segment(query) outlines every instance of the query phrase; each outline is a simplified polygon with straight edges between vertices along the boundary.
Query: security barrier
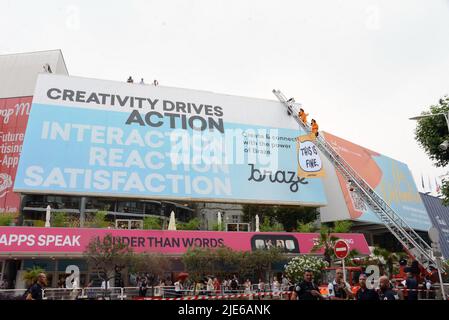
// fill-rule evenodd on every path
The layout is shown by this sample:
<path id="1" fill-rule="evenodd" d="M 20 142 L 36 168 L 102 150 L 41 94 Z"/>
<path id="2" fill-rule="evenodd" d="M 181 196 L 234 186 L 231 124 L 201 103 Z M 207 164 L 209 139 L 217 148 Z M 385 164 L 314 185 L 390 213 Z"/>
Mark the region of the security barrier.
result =
<path id="1" fill-rule="evenodd" d="M 240 300 L 289 300 L 291 295 L 290 291 L 282 290 L 284 291 L 259 290 L 254 287 L 249 291 L 248 288 L 239 287 L 238 290 L 230 290 L 222 287 L 216 291 L 212 291 L 200 290 L 199 292 L 192 289 L 176 291 L 174 286 L 156 286 L 147 288 L 146 296 L 140 296 L 139 287 L 111 287 L 106 289 L 99 287 L 93 287 L 72 289 L 64 288 L 49 288 L 43 289 L 43 299 L 46 300 Z M 398 288 L 393 289 L 403 298 L 410 292 L 418 292 L 418 300 L 442 300 L 440 285 L 433 285 L 429 290 L 425 289 L 420 289 L 414 290 Z M 21 300 L 25 298 L 26 289 L 2 289 L 0 292 L 0 300 Z M 447 291 L 449 284 L 445 284 Z"/>
<path id="2" fill-rule="evenodd" d="M 4 289 L 0 290 L 0 300 L 20 300 L 24 298 L 24 295 L 27 290 L 28 289 Z"/>

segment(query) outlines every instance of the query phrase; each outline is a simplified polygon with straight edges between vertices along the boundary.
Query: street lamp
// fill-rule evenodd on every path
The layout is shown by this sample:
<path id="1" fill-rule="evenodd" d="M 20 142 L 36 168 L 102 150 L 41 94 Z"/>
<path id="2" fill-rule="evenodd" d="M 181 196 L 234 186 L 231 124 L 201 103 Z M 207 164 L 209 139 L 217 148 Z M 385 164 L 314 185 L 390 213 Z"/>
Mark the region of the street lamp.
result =
<path id="1" fill-rule="evenodd" d="M 419 120 L 424 118 L 437 116 L 442 115 L 445 117 L 446 122 L 449 132 L 449 112 L 447 113 L 440 113 L 424 115 L 417 116 L 409 118 L 409 120 Z M 445 151 L 449 148 L 449 141 L 447 140 L 444 141 L 444 142 L 439 145 L 440 150 Z"/>
<path id="2" fill-rule="evenodd" d="M 444 142 L 439 145 L 440 150 L 445 151 L 448 149 L 449 145 L 449 141 L 447 140 L 444 141 Z"/>
<path id="3" fill-rule="evenodd" d="M 419 120 L 428 117 L 432 117 L 440 115 L 443 115 L 445 118 L 449 129 L 449 112 L 447 113 L 442 113 L 430 114 L 417 116 L 409 118 L 409 120 Z"/>

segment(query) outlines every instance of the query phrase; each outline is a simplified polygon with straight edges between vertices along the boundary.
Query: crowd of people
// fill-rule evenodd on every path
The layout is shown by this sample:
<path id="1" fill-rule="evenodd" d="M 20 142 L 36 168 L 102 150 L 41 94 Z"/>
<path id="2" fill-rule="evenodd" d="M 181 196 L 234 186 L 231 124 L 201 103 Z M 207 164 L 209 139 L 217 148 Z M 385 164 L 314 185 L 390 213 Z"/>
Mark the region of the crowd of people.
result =
<path id="1" fill-rule="evenodd" d="M 248 278 L 244 279 L 239 279 L 236 274 L 230 277 L 224 277 L 221 281 L 218 277 L 212 276 L 208 276 L 199 281 L 195 282 L 189 279 L 181 278 L 174 282 L 172 288 L 168 289 L 166 288 L 171 286 L 164 283 L 161 287 L 165 287 L 166 293 L 171 292 L 177 297 L 189 294 L 190 295 L 208 295 L 231 294 L 239 293 L 250 294 L 257 292 L 269 292 L 278 293 L 290 290 L 292 284 L 284 274 L 279 281 L 277 277 L 273 277 L 272 281 L 266 282 L 260 278 L 258 282 L 254 283 Z M 142 290 L 139 290 L 139 296 L 146 296 L 146 291 Z M 143 282 L 139 288 L 145 287 L 145 282 Z"/>
<path id="2" fill-rule="evenodd" d="M 363 273 L 359 275 L 357 288 L 351 287 L 348 282 L 344 281 L 343 269 L 337 269 L 335 278 L 332 282 L 328 284 L 326 296 L 313 281 L 314 276 L 311 270 L 305 270 L 303 280 L 295 284 L 291 290 L 292 292 L 291 300 L 355 300 L 370 301 L 387 300 L 418 300 L 418 282 L 415 276 L 412 272 L 407 272 L 407 278 L 401 282 L 401 290 L 396 289 L 387 276 L 381 276 L 378 280 L 378 289 L 367 283 L 367 275 Z"/>
<path id="3" fill-rule="evenodd" d="M 167 297 L 177 297 L 197 295 L 209 295 L 244 294 L 249 295 L 269 292 L 271 295 L 294 300 L 418 300 L 418 298 L 433 299 L 436 293 L 432 285 L 438 282 L 438 273 L 435 268 L 425 277 L 418 267 L 412 263 L 411 268 L 403 263 L 403 270 L 399 277 L 393 277 L 391 282 L 387 275 L 376 279 L 369 277 L 364 273 L 356 274 L 358 280 L 351 276 L 352 281 L 358 284 L 352 286 L 345 280 L 343 268 L 336 268 L 334 277 L 327 280 L 325 285 L 315 283 L 315 276 L 313 270 L 306 270 L 301 280 L 294 284 L 285 274 L 279 274 L 266 281 L 261 278 L 253 283 L 250 278 L 240 278 L 235 274 L 221 278 L 211 275 L 195 281 L 186 273 L 178 274 L 177 281 L 172 282 L 170 277 L 162 279 L 147 273 L 136 275 L 131 285 L 138 288 L 138 297 L 144 297 L 156 295 L 154 289 L 160 290 L 160 294 Z M 42 300 L 42 290 L 47 287 L 47 279 L 45 273 L 41 273 L 33 284 L 26 291 L 23 298 L 30 300 Z M 93 279 L 84 289 L 86 297 L 90 298 L 98 295 L 98 283 L 95 287 Z M 70 285 L 75 293 L 79 293 L 81 289 L 75 278 Z M 65 288 L 65 279 L 60 279 L 58 288 Z M 104 280 L 100 287 L 106 289 L 106 284 Z M 428 296 L 419 296 L 419 292 L 425 292 Z M 111 288 L 110 282 L 107 287 Z"/>

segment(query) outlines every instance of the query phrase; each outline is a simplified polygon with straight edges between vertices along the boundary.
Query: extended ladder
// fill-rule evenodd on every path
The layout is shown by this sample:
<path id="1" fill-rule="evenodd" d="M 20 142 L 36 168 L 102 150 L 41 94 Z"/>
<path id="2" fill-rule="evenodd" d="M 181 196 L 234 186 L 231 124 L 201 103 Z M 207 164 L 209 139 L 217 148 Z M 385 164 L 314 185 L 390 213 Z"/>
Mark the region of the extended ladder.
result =
<path id="1" fill-rule="evenodd" d="M 329 143 L 327 143 L 322 135 L 318 135 L 316 142 L 317 146 L 332 164 L 346 180 L 351 187 L 352 192 L 355 192 L 375 213 L 380 220 L 386 227 L 397 239 L 411 255 L 413 255 L 418 262 L 428 270 L 431 264 L 437 268 L 444 268 L 432 254 L 432 248 L 391 208 L 368 184 L 365 180 L 358 175 L 351 167 L 335 150 Z M 273 92 L 282 104 L 283 103 L 287 108 L 288 114 L 293 116 L 298 123 L 308 134 L 312 131 L 308 124 L 302 122 L 298 115 L 299 110 L 295 110 L 294 99 L 287 100 L 284 94 L 279 90 L 273 90 Z"/>

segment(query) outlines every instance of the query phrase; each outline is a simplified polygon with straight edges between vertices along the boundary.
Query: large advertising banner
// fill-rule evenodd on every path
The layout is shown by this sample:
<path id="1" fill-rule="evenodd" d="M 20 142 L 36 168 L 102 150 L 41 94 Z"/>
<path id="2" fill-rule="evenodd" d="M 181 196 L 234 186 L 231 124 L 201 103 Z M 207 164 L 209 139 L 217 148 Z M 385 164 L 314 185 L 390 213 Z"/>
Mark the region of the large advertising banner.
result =
<path id="1" fill-rule="evenodd" d="M 46 228 L 24 227 L 0 227 L 0 254 L 17 254 L 24 253 L 47 254 L 63 253 L 82 254 L 91 240 L 111 234 L 113 240 L 130 246 L 136 253 L 151 252 L 170 254 L 181 254 L 192 248 L 214 249 L 224 247 L 240 251 L 250 251 L 258 249 L 262 250 L 276 247 L 285 253 L 298 254 L 323 254 L 323 250 L 312 253 L 313 247 L 319 239 L 319 233 L 284 233 L 236 232 L 197 231 L 138 230 L 99 229 L 77 228 Z M 370 250 L 363 234 L 350 233 L 333 234 L 339 238 L 347 241 L 351 250 L 356 250 L 362 255 L 370 255 Z"/>
<path id="2" fill-rule="evenodd" d="M 13 183 L 16 177 L 16 173 L 25 133 L 25 131 L 31 106 L 32 97 L 19 97 L 15 98 L 8 98 L 0 99 L 0 214 L 5 213 L 15 213 L 20 211 L 20 196 L 13 192 Z"/>
<path id="3" fill-rule="evenodd" d="M 420 193 L 420 195 L 426 208 L 433 225 L 439 232 L 440 244 L 441 252 L 443 256 L 446 260 L 449 259 L 449 207 L 444 205 L 442 199 L 426 194 Z"/>
<path id="4" fill-rule="evenodd" d="M 339 154 L 386 202 L 403 219 L 414 229 L 426 231 L 430 229 L 431 223 L 425 207 L 418 192 L 412 176 L 406 164 L 360 146 L 325 132 L 324 135 L 327 142 L 330 143 Z M 349 213 L 348 219 L 353 219 L 368 222 L 381 223 L 376 214 L 353 192 L 349 191 L 348 182 L 337 172 L 339 182 Z"/>
<path id="5" fill-rule="evenodd" d="M 301 132 L 285 111 L 279 102 L 219 94 L 210 92 L 55 75 L 41 74 L 38 79 L 18 172 L 14 187 L 15 191 L 144 198 L 179 199 L 209 201 L 262 203 L 322 206 L 327 203 L 321 179 L 298 178 L 296 174 L 296 138 Z"/>

